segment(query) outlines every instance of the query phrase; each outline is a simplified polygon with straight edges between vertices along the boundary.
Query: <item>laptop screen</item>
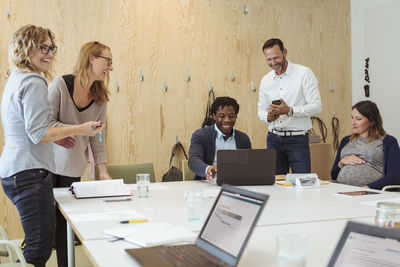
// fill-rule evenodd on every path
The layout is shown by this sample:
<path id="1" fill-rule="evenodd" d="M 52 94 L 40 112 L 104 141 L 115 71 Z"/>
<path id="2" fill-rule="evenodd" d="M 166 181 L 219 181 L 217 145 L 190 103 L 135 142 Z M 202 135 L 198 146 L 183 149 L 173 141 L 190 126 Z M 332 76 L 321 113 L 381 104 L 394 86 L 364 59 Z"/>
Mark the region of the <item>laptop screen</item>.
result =
<path id="1" fill-rule="evenodd" d="M 253 198 L 234 193 L 223 191 L 222 192 L 210 215 L 206 224 L 200 234 L 200 238 L 208 242 L 235 257 L 237 257 L 250 231 L 258 213 L 263 205 L 263 201 Z"/>
<path id="2" fill-rule="evenodd" d="M 381 237 L 355 232 L 350 232 L 347 238 L 336 262 L 334 266 L 336 267 L 381 266 L 399 266 L 400 260 L 400 242 L 397 240 L 389 238 Z"/>

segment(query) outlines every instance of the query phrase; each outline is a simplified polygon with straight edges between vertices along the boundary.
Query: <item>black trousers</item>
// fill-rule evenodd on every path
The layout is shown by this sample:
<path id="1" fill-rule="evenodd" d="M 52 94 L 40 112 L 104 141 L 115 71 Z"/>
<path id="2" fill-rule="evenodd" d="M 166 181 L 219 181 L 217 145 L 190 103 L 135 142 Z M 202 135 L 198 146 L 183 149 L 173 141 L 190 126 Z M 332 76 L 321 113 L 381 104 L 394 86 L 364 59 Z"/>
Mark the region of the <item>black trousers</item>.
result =
<path id="1" fill-rule="evenodd" d="M 55 239 L 57 259 L 57 263 L 59 267 L 68 267 L 67 250 L 67 238 L 66 221 L 64 217 L 56 205 L 55 212 L 55 223 L 56 221 L 55 230 Z M 70 187 L 73 182 L 79 182 L 81 179 L 81 177 L 71 177 L 54 174 L 53 177 L 53 188 L 66 187 Z"/>

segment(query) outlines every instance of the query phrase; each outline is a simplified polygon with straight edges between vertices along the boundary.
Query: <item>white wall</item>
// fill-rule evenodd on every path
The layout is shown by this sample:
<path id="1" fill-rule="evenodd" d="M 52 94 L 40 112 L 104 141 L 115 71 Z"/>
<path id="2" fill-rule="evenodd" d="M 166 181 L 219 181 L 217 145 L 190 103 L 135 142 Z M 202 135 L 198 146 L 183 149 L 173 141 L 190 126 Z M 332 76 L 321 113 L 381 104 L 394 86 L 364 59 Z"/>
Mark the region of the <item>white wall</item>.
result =
<path id="1" fill-rule="evenodd" d="M 351 30 L 352 52 L 352 100 L 353 104 L 361 100 L 368 99 L 375 102 L 378 106 L 382 115 L 385 129 L 389 134 L 393 135 L 400 141 L 400 120 L 397 115 L 400 115 L 400 84 L 399 80 L 400 74 L 400 0 L 351 0 Z M 367 84 L 364 79 L 365 58 L 370 58 L 369 65 L 370 89 L 370 97 L 366 98 L 364 92 L 364 85 Z"/>

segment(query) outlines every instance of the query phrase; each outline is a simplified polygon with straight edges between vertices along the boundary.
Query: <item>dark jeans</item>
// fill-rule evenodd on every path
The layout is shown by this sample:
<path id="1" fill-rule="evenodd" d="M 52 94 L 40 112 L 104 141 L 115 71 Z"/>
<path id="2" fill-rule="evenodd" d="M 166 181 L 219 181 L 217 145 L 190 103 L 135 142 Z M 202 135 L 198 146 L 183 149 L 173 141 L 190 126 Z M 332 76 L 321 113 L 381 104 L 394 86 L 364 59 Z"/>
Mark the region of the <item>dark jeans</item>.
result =
<path id="1" fill-rule="evenodd" d="M 22 225 L 25 235 L 25 239 L 26 245 L 24 249 L 24 256 L 27 262 L 32 264 L 36 267 L 44 267 L 51 254 L 52 246 L 52 241 L 54 237 L 54 200 L 52 184 L 52 173 L 44 169 L 30 169 L 18 173 L 12 176 L 1 179 L 2 184 L 4 191 L 8 197 L 16 206 L 19 213 Z"/>
<path id="2" fill-rule="evenodd" d="M 56 246 L 57 262 L 59 267 L 63 267 L 68 265 L 67 252 L 67 239 L 66 220 L 60 211 L 57 206 L 55 210 L 56 217 L 56 221 L 55 240 Z M 82 179 L 79 177 L 71 177 L 53 174 L 53 188 L 66 187 L 70 187 L 73 182 L 78 182 Z"/>
<path id="3" fill-rule="evenodd" d="M 311 165 L 309 143 L 309 139 L 308 134 L 304 135 L 292 136 L 279 136 L 268 132 L 267 141 L 267 149 L 275 149 L 277 153 L 276 162 L 276 175 L 289 173 L 289 169 L 291 167 L 292 173 L 311 173 Z"/>

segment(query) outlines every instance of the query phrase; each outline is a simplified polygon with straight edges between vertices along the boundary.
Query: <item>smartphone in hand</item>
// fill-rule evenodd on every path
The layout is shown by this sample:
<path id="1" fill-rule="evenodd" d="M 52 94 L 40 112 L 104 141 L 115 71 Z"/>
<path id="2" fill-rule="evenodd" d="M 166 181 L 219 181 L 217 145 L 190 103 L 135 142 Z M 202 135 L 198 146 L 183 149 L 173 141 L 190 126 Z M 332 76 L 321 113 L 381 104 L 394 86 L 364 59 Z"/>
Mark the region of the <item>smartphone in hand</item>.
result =
<path id="1" fill-rule="evenodd" d="M 281 105 L 281 100 L 274 100 L 273 99 L 272 104 L 277 105 Z"/>

